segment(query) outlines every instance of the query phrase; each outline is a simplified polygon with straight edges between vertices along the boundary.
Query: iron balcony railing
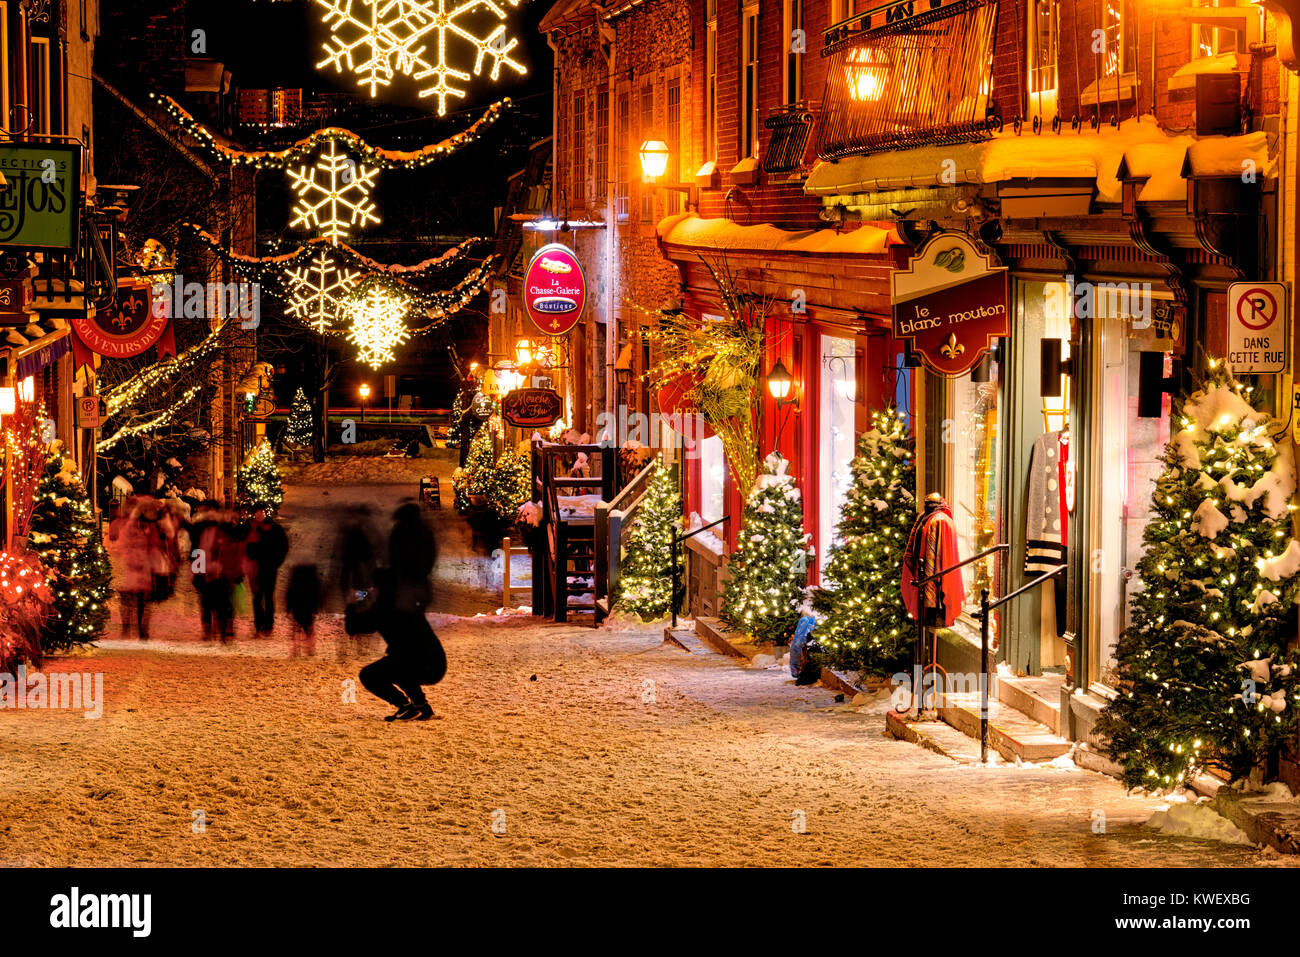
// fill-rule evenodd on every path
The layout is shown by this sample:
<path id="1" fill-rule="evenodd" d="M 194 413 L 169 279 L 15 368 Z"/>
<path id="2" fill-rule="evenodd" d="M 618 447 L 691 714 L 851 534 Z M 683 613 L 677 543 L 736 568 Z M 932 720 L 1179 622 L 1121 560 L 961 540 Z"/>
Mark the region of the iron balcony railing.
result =
<path id="1" fill-rule="evenodd" d="M 763 170 L 767 173 L 786 173 L 799 171 L 804 166 L 804 159 L 813 123 L 813 114 L 800 103 L 775 109 L 764 121 L 764 127 L 772 131 L 763 159 Z"/>
<path id="2" fill-rule="evenodd" d="M 998 11 L 997 0 L 929 0 L 930 7 L 913 15 L 914 9 L 924 6 L 922 0 L 906 0 L 864 12 L 825 31 L 822 55 L 829 60 L 828 77 L 818 124 L 816 153 L 825 160 L 924 145 L 940 145 L 984 139 L 1002 126 L 992 109 L 992 62 Z"/>

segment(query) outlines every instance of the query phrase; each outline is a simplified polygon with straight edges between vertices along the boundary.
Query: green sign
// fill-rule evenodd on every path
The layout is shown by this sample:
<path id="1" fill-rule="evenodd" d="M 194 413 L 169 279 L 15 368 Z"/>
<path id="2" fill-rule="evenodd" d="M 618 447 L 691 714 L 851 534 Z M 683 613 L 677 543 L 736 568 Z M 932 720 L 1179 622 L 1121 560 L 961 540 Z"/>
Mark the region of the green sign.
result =
<path id="1" fill-rule="evenodd" d="M 78 241 L 80 194 L 80 147 L 49 144 L 0 144 L 0 171 L 7 185 L 0 192 L 0 247 L 15 247 L 27 249 L 73 249 Z"/>

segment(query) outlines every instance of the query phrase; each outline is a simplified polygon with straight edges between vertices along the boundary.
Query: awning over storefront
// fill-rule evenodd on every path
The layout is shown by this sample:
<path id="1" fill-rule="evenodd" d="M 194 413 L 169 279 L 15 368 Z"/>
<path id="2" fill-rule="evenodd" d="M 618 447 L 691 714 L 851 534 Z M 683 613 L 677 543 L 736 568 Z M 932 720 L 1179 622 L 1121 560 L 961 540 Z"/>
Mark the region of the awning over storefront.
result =
<path id="1" fill-rule="evenodd" d="M 64 328 L 51 333 L 32 345 L 34 350 L 18 356 L 16 367 L 16 378 L 23 379 L 32 376 L 56 362 L 71 350 L 71 342 L 68 329 Z"/>
<path id="2" fill-rule="evenodd" d="M 717 250 L 786 253 L 801 253 L 813 255 L 838 254 L 882 254 L 899 241 L 893 232 L 871 224 L 864 224 L 854 229 L 838 230 L 832 228 L 796 231 L 783 230 L 769 223 L 745 226 L 728 219 L 702 218 L 692 212 L 668 217 L 661 221 L 657 228 L 660 241 L 665 244 Z"/>

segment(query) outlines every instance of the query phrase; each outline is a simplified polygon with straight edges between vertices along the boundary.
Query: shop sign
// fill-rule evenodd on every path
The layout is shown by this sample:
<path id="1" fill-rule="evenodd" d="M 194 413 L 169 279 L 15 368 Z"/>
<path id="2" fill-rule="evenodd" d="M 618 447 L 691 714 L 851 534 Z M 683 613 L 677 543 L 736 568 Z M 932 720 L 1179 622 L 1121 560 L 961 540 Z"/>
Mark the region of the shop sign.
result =
<path id="1" fill-rule="evenodd" d="M 0 171 L 8 185 L 0 193 L 0 246 L 39 250 L 74 249 L 78 244 L 81 147 L 50 144 L 25 145 L 0 144 Z"/>
<path id="2" fill-rule="evenodd" d="M 30 316 L 33 311 L 33 286 L 30 278 L 0 279 L 0 323 L 6 320 L 23 322 L 30 321 Z"/>
<path id="3" fill-rule="evenodd" d="M 477 418 L 482 421 L 489 420 L 494 413 L 494 404 L 491 398 L 481 392 L 477 392 L 471 401 L 470 408 L 471 413 Z"/>
<path id="4" fill-rule="evenodd" d="M 908 342 L 930 372 L 947 377 L 959 377 L 975 367 L 995 339 L 1009 334 L 1008 269 L 994 265 L 993 258 L 982 252 L 972 239 L 961 233 L 943 233 L 933 236 L 905 268 L 891 273 L 894 335 Z"/>
<path id="5" fill-rule="evenodd" d="M 572 250 L 562 244 L 556 243 L 544 246 L 534 254 L 525 273 L 523 287 L 523 294 L 525 309 L 530 319 L 542 333 L 548 336 L 561 336 L 573 329 L 583 314 L 587 296 L 587 285 L 581 265 Z"/>
<path id="6" fill-rule="evenodd" d="M 1235 373 L 1281 373 L 1287 369 L 1287 288 L 1284 283 L 1268 282 L 1243 282 L 1230 285 L 1227 294 L 1227 306 L 1229 331 L 1227 363 Z"/>
<path id="7" fill-rule="evenodd" d="M 71 318 L 77 368 L 90 363 L 92 353 L 109 358 L 128 358 L 140 355 L 157 343 L 159 347 L 159 357 L 176 354 L 170 314 L 166 298 L 154 301 L 152 284 L 144 282 L 132 283 L 120 282 L 114 302 L 106 308 Z"/>
<path id="8" fill-rule="evenodd" d="M 502 399 L 502 411 L 504 419 L 509 425 L 519 428 L 531 428 L 550 427 L 563 416 L 563 405 L 561 397 L 554 390 L 538 388 L 528 388 L 511 391 Z"/>

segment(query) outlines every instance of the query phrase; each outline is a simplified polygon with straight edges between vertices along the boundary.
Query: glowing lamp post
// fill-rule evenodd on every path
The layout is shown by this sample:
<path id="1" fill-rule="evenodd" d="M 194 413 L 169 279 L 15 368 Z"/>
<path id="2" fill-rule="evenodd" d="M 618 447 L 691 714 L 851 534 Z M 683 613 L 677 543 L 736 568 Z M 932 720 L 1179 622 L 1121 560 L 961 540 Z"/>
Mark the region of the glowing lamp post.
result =
<path id="1" fill-rule="evenodd" d="M 371 392 L 371 387 L 366 383 L 362 383 L 359 388 L 359 392 L 362 408 L 362 421 L 364 424 L 366 411 L 366 404 Z"/>
<path id="2" fill-rule="evenodd" d="M 667 144 L 661 140 L 646 140 L 640 148 L 640 155 L 643 177 L 651 183 L 656 182 L 666 171 L 670 153 Z"/>
<path id="3" fill-rule="evenodd" d="M 768 374 L 767 381 L 769 393 L 775 399 L 778 410 L 786 405 L 798 405 L 798 398 L 792 395 L 793 387 L 793 380 L 781 361 L 779 359 Z"/>

